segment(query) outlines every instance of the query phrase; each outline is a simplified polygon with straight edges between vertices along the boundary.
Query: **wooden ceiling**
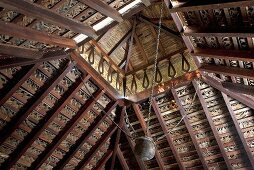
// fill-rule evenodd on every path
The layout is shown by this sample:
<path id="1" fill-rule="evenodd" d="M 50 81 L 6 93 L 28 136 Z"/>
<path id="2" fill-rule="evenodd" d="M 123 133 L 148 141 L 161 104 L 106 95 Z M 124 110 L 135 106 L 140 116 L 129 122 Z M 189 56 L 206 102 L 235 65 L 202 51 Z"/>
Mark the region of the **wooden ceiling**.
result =
<path id="1" fill-rule="evenodd" d="M 158 30 L 161 1 L 153 0 L 136 1 L 132 0 L 32 0 L 1 0 L 0 5 L 0 117 L 0 169 L 122 169 L 127 170 L 142 169 L 179 169 L 183 170 L 206 169 L 254 169 L 254 99 L 253 95 L 254 73 L 253 46 L 254 0 L 238 1 L 222 0 L 218 2 L 197 0 L 190 1 L 180 0 L 164 0 L 162 25 L 159 46 L 159 61 L 156 77 L 155 93 L 152 102 L 151 122 L 147 128 L 149 97 L 151 90 L 152 74 Z M 156 155 L 151 161 L 143 161 L 133 153 L 135 142 L 128 135 L 143 136 L 148 128 L 147 135 L 153 138 L 156 145 Z M 112 20 L 104 26 L 99 25 L 108 20 Z M 125 130 L 124 134 L 119 127 Z M 128 7 L 133 3 L 137 5 Z M 120 12 L 127 8 L 126 12 Z"/>

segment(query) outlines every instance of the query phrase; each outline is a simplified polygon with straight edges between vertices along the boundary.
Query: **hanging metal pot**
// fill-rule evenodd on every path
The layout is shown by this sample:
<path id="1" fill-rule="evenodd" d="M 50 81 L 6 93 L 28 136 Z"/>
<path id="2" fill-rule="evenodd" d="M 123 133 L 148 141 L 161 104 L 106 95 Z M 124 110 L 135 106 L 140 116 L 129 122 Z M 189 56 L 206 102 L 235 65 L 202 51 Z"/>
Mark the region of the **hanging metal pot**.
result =
<path id="1" fill-rule="evenodd" d="M 134 150 L 135 154 L 143 160 L 144 160 L 144 161 L 153 159 L 155 155 L 155 145 L 152 138 L 143 136 L 144 137 L 139 137 L 135 139 L 135 146 Z"/>

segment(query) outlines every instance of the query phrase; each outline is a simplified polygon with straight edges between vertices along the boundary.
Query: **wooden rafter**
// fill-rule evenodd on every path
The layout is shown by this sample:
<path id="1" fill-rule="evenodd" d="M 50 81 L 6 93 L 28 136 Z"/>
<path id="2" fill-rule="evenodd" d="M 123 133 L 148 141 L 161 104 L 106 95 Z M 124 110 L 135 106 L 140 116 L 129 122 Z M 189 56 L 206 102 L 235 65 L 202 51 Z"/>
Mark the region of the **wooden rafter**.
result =
<path id="1" fill-rule="evenodd" d="M 198 84 L 197 81 L 193 80 L 192 83 L 197 93 L 197 95 L 201 104 L 205 114 L 208 122 L 210 126 L 216 141 L 219 147 L 221 153 L 223 157 L 227 167 L 230 170 L 232 170 L 232 165 L 231 167 L 230 160 L 229 161 L 228 157 L 224 148 L 224 146 L 222 142 L 218 132 L 214 123 L 213 120 L 206 103 Z"/>
<path id="2" fill-rule="evenodd" d="M 75 170 L 83 169 L 93 157 L 96 153 L 106 141 L 117 129 L 118 128 L 114 125 L 112 125 L 107 131 L 107 132 L 102 135 L 102 136 L 91 149 L 85 156 L 78 164 L 76 168 L 75 166 Z"/>
<path id="3" fill-rule="evenodd" d="M 24 109 L 21 109 L 14 118 L 11 119 L 11 120 L 6 127 L 0 131 L 0 136 L 1 136 L 0 140 L 0 144 L 4 144 L 3 143 L 15 130 L 27 117 L 42 101 L 48 94 L 64 77 L 73 67 L 76 64 L 72 62 L 73 63 L 68 63 L 65 68 L 59 71 L 51 80 L 41 87 L 41 90 L 37 91 L 39 92 L 34 95 L 34 100 L 30 100 L 24 107 Z"/>
<path id="4" fill-rule="evenodd" d="M 204 169 L 207 170 L 208 170 L 208 166 L 207 163 L 204 158 L 200 147 L 199 146 L 199 145 L 195 136 L 192 128 L 188 119 L 186 117 L 183 119 L 186 127 L 189 133 L 195 148 L 198 154 L 199 158 L 200 159 Z M 182 117 L 187 114 L 184 108 L 183 107 L 181 102 L 179 98 L 175 89 L 172 89 L 171 91 L 176 102 L 180 110 L 180 112 Z"/>
<path id="5" fill-rule="evenodd" d="M 143 115 L 140 110 L 138 105 L 136 104 L 134 104 L 132 105 L 135 113 L 138 119 L 143 131 L 145 132 L 147 131 L 147 134 L 150 138 L 151 136 L 151 134 L 148 128 L 148 130 L 147 129 L 148 127 L 147 126 L 144 118 Z M 160 169 L 162 170 L 166 169 L 166 168 L 160 154 L 158 150 L 156 148 L 155 153 L 155 157 Z"/>
<path id="6" fill-rule="evenodd" d="M 39 122 L 37 126 L 33 129 L 17 147 L 12 153 L 10 157 L 7 159 L 2 167 L 4 167 L 7 169 L 13 166 L 26 151 L 48 126 L 55 118 L 60 112 L 68 103 L 73 97 L 81 87 L 83 84 L 81 79 L 78 79 L 63 95 L 60 99 L 59 101 L 49 113 L 44 117 L 43 121 Z M 86 81 L 91 77 L 88 75 L 82 80 Z"/>
<path id="7" fill-rule="evenodd" d="M 129 167 L 127 163 L 121 150 L 118 144 L 117 146 L 117 156 L 123 169 L 124 170 L 129 170 Z"/>
<path id="8" fill-rule="evenodd" d="M 161 115 L 161 113 L 157 104 L 155 100 L 154 98 L 152 101 L 152 106 L 155 113 L 162 129 L 165 135 L 166 133 L 166 136 L 165 137 L 175 158 L 177 162 L 179 167 L 181 170 L 185 170 L 187 168 L 185 168 L 180 156 L 176 149 L 176 148 L 173 143 L 173 139 L 172 135 L 168 132 L 168 130 L 166 126 L 166 122 L 165 121 Z"/>
<path id="9" fill-rule="evenodd" d="M 159 40 L 159 51 L 161 55 L 162 56 L 166 56 L 166 54 L 164 48 L 160 39 Z M 151 25 L 149 25 L 149 27 L 152 33 L 152 35 L 156 43 L 157 38 L 157 34 L 153 26 Z"/>
<path id="10" fill-rule="evenodd" d="M 150 6 L 151 4 L 150 0 L 141 0 L 144 5 L 146 6 Z"/>
<path id="11" fill-rule="evenodd" d="M 254 87 L 252 86 L 242 84 L 236 83 L 227 82 L 223 82 L 221 83 L 223 87 L 227 89 L 236 93 L 238 93 L 245 94 L 250 96 L 254 96 Z"/>
<path id="12" fill-rule="evenodd" d="M 138 36 L 136 33 L 136 32 L 135 30 L 134 37 L 135 41 L 138 48 L 142 56 L 142 57 L 147 65 L 147 63 L 149 63 L 148 57 L 144 49 L 143 45 L 142 45 Z"/>
<path id="13" fill-rule="evenodd" d="M 237 114 L 233 111 L 233 110 L 228 97 L 226 94 L 222 93 L 222 95 L 229 111 L 231 117 L 233 121 L 235 127 L 242 143 L 243 145 L 243 147 L 245 151 L 250 163 L 251 163 L 252 168 L 254 168 L 254 159 L 251 151 L 245 138 L 244 139 L 244 135 L 241 128 L 235 115 Z"/>
<path id="14" fill-rule="evenodd" d="M 94 9 L 102 14 L 106 15 L 106 16 L 110 17 L 115 20 L 122 23 L 123 19 L 121 15 L 118 11 L 107 4 L 100 0 L 81 0 L 79 1 L 85 4 Z"/>
<path id="15" fill-rule="evenodd" d="M 104 164 L 105 166 L 105 163 L 109 160 L 112 155 L 113 151 L 112 150 L 108 150 L 107 152 L 103 157 L 97 164 L 95 168 L 91 169 L 94 170 L 100 170 L 101 169 Z"/>
<path id="16" fill-rule="evenodd" d="M 31 28 L 20 26 L 16 24 L 0 21 L 0 25 L 1 25 L 0 29 L 0 33 L 3 34 L 20 38 L 36 41 L 41 42 L 48 44 L 54 45 L 62 47 L 71 48 L 75 48 L 77 47 L 75 41 L 71 39 L 53 35 L 48 34 Z"/>
<path id="17" fill-rule="evenodd" d="M 102 115 L 97 117 L 94 121 L 92 125 L 87 129 L 75 143 L 72 147 L 65 155 L 57 164 L 54 168 L 54 169 L 59 170 L 59 169 L 63 169 L 66 164 L 72 159 L 77 152 L 83 145 L 93 133 L 106 118 L 116 106 L 119 103 L 115 102 L 112 102 L 107 106 L 105 110 L 106 114 L 102 113 Z M 87 114 L 87 111 L 83 113 Z M 95 102 L 94 100 L 93 104 Z M 74 125 L 73 127 L 75 127 Z"/>
<path id="18" fill-rule="evenodd" d="M 36 159 L 32 164 L 30 168 L 28 169 L 38 169 L 44 162 L 54 151 L 67 136 L 76 125 L 84 116 L 84 115 L 88 114 L 88 113 L 98 99 L 102 96 L 103 92 L 102 90 L 99 90 L 93 94 L 94 98 L 92 97 L 89 98 L 77 113 L 76 115 L 72 117 L 72 118 L 65 126 L 57 135 L 50 144 L 46 148 Z"/>
<path id="19" fill-rule="evenodd" d="M 48 22 L 74 31 L 74 32 L 81 33 L 85 34 L 89 36 L 95 36 L 96 34 L 94 30 L 90 27 L 85 25 L 84 24 L 70 19 L 64 16 L 58 14 L 50 9 L 44 8 L 37 4 L 29 1 L 23 0 L 11 0 L 13 1 L 5 0 L 1 0 L 0 2 L 0 6 L 4 7 L 8 9 L 16 11 L 29 16 L 33 16 L 34 17 Z"/>

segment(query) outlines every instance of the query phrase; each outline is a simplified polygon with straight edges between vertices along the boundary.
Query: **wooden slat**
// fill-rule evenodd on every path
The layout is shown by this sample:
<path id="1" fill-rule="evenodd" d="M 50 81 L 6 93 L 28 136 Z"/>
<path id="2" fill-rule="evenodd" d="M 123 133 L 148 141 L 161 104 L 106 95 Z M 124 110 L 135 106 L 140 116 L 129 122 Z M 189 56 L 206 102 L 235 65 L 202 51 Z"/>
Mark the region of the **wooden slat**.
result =
<path id="1" fill-rule="evenodd" d="M 85 4 L 94 9 L 102 14 L 106 15 L 106 16 L 110 17 L 115 20 L 122 23 L 123 19 L 121 15 L 118 11 L 107 4 L 103 2 L 100 0 L 81 0 L 79 1 Z"/>
<path id="2" fill-rule="evenodd" d="M 53 78 L 44 85 L 41 88 L 34 96 L 34 99 L 32 99 L 28 102 L 25 104 L 24 109 L 22 109 L 17 113 L 15 117 L 11 119 L 11 120 L 6 127 L 1 130 L 0 133 L 1 138 L 0 139 L 0 145 L 11 135 L 27 117 L 42 101 L 48 94 L 64 77 L 73 67 L 76 64 L 73 62 L 70 63 L 69 62 L 65 68 L 60 70 Z"/>
<path id="3" fill-rule="evenodd" d="M 104 164 L 105 166 L 105 164 L 109 159 L 112 155 L 113 151 L 112 150 L 108 150 L 107 152 L 103 157 L 97 164 L 95 168 L 91 169 L 94 170 L 100 170 L 101 169 Z"/>
<path id="4" fill-rule="evenodd" d="M 184 119 L 183 119 L 187 129 L 191 137 L 193 143 L 198 154 L 199 158 L 200 159 L 204 169 L 207 170 L 208 170 L 208 166 L 202 154 L 201 148 L 200 148 L 196 138 L 194 134 L 193 130 L 188 119 L 187 118 L 186 116 Z M 183 116 L 187 114 L 185 111 L 185 110 L 182 105 L 180 100 L 175 89 L 172 89 L 171 91 L 178 106 L 180 110 L 181 115 Z"/>
<path id="5" fill-rule="evenodd" d="M 94 30 L 91 27 L 87 26 L 80 22 L 75 21 L 59 14 L 49 9 L 43 7 L 35 3 L 29 1 L 23 0 L 10 0 L 12 1 L 6 0 L 1 0 L 0 2 L 0 6 L 1 6 L 14 11 L 19 12 L 28 16 L 32 16 L 34 17 L 62 27 L 62 28 L 66 28 L 75 31 L 73 32 L 81 33 L 85 34 L 89 36 L 95 36 L 96 34 Z"/>
<path id="6" fill-rule="evenodd" d="M 232 170 L 231 163 L 230 165 L 230 160 L 229 160 L 225 150 L 224 151 L 224 146 L 220 138 L 222 138 L 219 135 L 214 123 L 211 115 L 205 101 L 204 97 L 203 97 L 200 89 L 197 82 L 194 80 L 193 79 L 192 83 L 197 93 L 198 97 L 203 109 L 206 116 L 208 122 L 210 126 L 216 140 L 219 147 L 221 153 L 223 157 L 225 162 L 228 169 Z"/>
<path id="7" fill-rule="evenodd" d="M 188 1 L 187 3 L 183 3 L 177 6 L 174 6 L 174 8 L 170 9 L 169 10 L 170 13 L 180 12 L 184 12 L 202 10 L 217 9 L 230 8 L 237 7 L 241 7 L 252 6 L 254 3 L 254 1 L 253 0 L 230 2 L 229 0 L 217 1 L 209 0 L 205 0 L 207 1 Z"/>
<path id="8" fill-rule="evenodd" d="M 132 105 L 135 113 L 138 119 L 143 131 L 144 131 L 145 134 L 146 132 L 147 131 L 147 135 L 150 137 L 151 137 L 151 133 L 150 133 L 149 129 L 147 130 L 147 128 L 148 128 L 147 126 L 145 120 L 141 111 L 140 110 L 138 105 L 136 104 L 134 104 Z M 160 154 L 158 150 L 156 148 L 155 153 L 155 157 L 160 169 L 162 170 L 166 169 Z"/>
<path id="9" fill-rule="evenodd" d="M 115 161 L 117 153 L 117 151 L 121 135 L 121 131 L 122 133 L 121 129 L 118 128 L 115 141 L 114 148 L 111 161 L 110 170 L 114 170 L 115 165 Z M 119 125 L 122 129 L 123 126 L 125 113 L 126 107 L 125 105 L 122 109 L 120 114 L 118 113 L 115 114 L 120 115 L 120 118 Z"/>
<path id="10" fill-rule="evenodd" d="M 116 106 L 117 104 L 117 102 L 112 102 L 107 106 L 105 110 L 106 114 L 102 113 L 101 112 L 102 116 L 98 116 L 94 121 L 89 127 L 81 136 L 75 143 L 71 148 L 57 164 L 54 168 L 54 169 L 59 170 L 59 169 L 63 169 L 66 164 L 72 159 L 77 152 L 83 145 L 93 133 L 106 118 Z M 84 113 L 87 114 L 87 112 Z M 75 127 L 74 125 L 73 127 Z"/>
<path id="11" fill-rule="evenodd" d="M 210 73 L 214 73 L 226 75 L 230 76 L 239 77 L 243 78 L 254 79 L 254 70 L 252 69 L 247 69 L 234 67 L 214 65 L 209 65 L 205 64 L 200 67 L 200 71 L 202 71 Z"/>
<path id="12" fill-rule="evenodd" d="M 229 111 L 231 117 L 233 121 L 235 127 L 242 143 L 243 144 L 243 148 L 245 151 L 250 163 L 253 169 L 254 167 L 254 158 L 245 138 L 237 119 L 235 115 L 237 114 L 233 111 L 233 110 L 228 97 L 225 93 L 222 93 L 222 95 Z"/>
<path id="13" fill-rule="evenodd" d="M 129 170 L 129 167 L 127 163 L 121 150 L 118 144 L 117 149 L 117 156 L 123 169 L 124 170 Z"/>
<path id="14" fill-rule="evenodd" d="M 16 148 L 11 154 L 9 158 L 2 165 L 2 167 L 8 169 L 12 167 L 27 150 L 33 143 L 41 134 L 55 118 L 60 112 L 68 103 L 83 85 L 82 80 L 78 79 L 63 95 L 57 103 L 52 110 L 49 111 L 42 121 L 38 123 L 38 124 L 25 138 Z M 84 81 L 88 80 L 90 76 L 88 74 L 84 79 Z"/>
<path id="15" fill-rule="evenodd" d="M 165 138 L 166 138 L 172 152 L 177 162 L 179 167 L 181 170 L 185 170 L 187 168 L 185 168 L 180 156 L 176 149 L 176 148 L 173 143 L 173 139 L 172 135 L 168 132 L 168 130 L 166 126 L 166 123 L 161 115 L 161 113 L 157 104 L 155 100 L 156 99 L 152 99 L 152 106 L 155 113 L 162 129 L 164 133 L 165 134 L 166 134 Z"/>
<path id="16" fill-rule="evenodd" d="M 254 57 L 253 55 L 254 51 L 245 51 L 231 50 L 227 50 L 215 49 L 217 50 L 211 49 L 195 49 L 195 51 L 190 54 L 193 56 L 200 57 L 207 57 L 219 59 L 233 60 L 242 61 L 254 62 Z"/>
<path id="17" fill-rule="evenodd" d="M 48 44 L 54 45 L 62 47 L 72 48 L 76 48 L 77 47 L 75 41 L 71 39 L 65 38 L 58 36 L 48 34 L 31 28 L 21 26 L 16 24 L 0 21 L 0 25 L 1 25 L 0 29 L 0 33 L 3 34 L 20 38 L 36 41 L 41 42 Z"/>
<path id="18" fill-rule="evenodd" d="M 77 113 L 76 115 L 72 117 L 72 118 L 58 134 L 53 140 L 46 148 L 36 159 L 32 164 L 30 168 L 28 169 L 38 169 L 44 162 L 54 151 L 67 136 L 76 125 L 89 111 L 92 108 L 96 101 L 97 100 L 100 98 L 103 93 L 103 91 L 101 90 L 99 90 L 93 95 L 95 99 L 94 99 L 91 97 L 89 98 Z"/>
<path id="19" fill-rule="evenodd" d="M 102 136 L 91 149 L 85 156 L 84 159 L 82 159 L 78 164 L 76 168 L 75 166 L 75 170 L 77 170 L 84 169 L 85 167 L 93 157 L 96 153 L 106 141 L 117 129 L 118 128 L 114 125 L 112 125 L 107 131 L 107 132 L 102 135 Z"/>

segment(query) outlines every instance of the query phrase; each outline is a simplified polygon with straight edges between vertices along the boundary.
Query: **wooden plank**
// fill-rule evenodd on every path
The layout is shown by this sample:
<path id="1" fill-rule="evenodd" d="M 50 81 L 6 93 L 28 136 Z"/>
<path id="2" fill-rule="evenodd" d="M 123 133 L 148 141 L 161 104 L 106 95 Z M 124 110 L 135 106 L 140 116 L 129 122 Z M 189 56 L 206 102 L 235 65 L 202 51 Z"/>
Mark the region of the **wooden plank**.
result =
<path id="1" fill-rule="evenodd" d="M 243 61 L 254 62 L 254 57 L 253 55 L 254 51 L 248 50 L 249 51 L 245 51 L 241 50 L 242 51 L 234 50 L 227 50 L 215 49 L 217 50 L 211 49 L 195 49 L 195 51 L 191 53 L 192 56 L 201 57 L 207 57 L 219 59 L 232 60 Z"/>
<path id="2" fill-rule="evenodd" d="M 112 150 L 108 150 L 107 152 L 103 157 L 97 164 L 95 168 L 91 169 L 94 170 L 100 170 L 101 169 L 104 164 L 105 166 L 105 164 L 109 159 L 112 155 L 113 151 Z"/>
<path id="3" fill-rule="evenodd" d="M 175 8 L 169 9 L 170 14 L 171 13 L 180 12 L 184 12 L 202 10 L 221 9 L 225 8 L 242 7 L 251 6 L 254 4 L 254 0 L 240 1 L 233 2 L 229 0 L 215 1 L 211 0 L 207 0 L 205 1 L 189 1 L 186 3 L 182 3 L 179 5 L 173 7 Z"/>
<path id="4" fill-rule="evenodd" d="M 69 57 L 69 54 L 67 54 L 63 51 L 62 50 L 58 51 L 50 51 L 46 53 L 39 59 L 34 60 L 30 59 L 20 58 L 10 58 L 1 60 L 0 67 L 0 69 L 10 68 L 13 67 L 29 65 L 33 64 L 40 63 L 52 60 L 63 59 Z"/>
<path id="5" fill-rule="evenodd" d="M 12 167 L 21 157 L 33 143 L 41 134 L 55 118 L 60 112 L 70 101 L 73 97 L 83 85 L 82 79 L 78 79 L 63 95 L 54 107 L 47 114 L 43 119 L 42 121 L 38 123 L 38 124 L 25 138 L 16 148 L 11 154 L 9 158 L 4 162 L 1 167 L 5 169 L 5 168 L 8 169 Z M 88 74 L 84 79 L 84 81 L 87 81 L 90 77 Z"/>
<path id="6" fill-rule="evenodd" d="M 183 85 L 196 78 L 200 77 L 200 74 L 198 70 L 197 70 L 195 71 L 194 71 L 187 73 L 183 75 L 159 84 L 154 87 L 154 96 L 158 95 L 162 93 L 164 93 L 168 91 L 172 88 L 174 87 L 178 87 Z M 151 92 L 151 88 L 150 88 L 143 91 L 133 95 L 127 97 L 127 99 L 133 102 L 138 102 L 146 99 L 149 98 Z"/>
<path id="7" fill-rule="evenodd" d="M 90 150 L 85 156 L 78 164 L 75 168 L 75 170 L 77 170 L 84 169 L 85 167 L 93 157 L 96 153 L 106 141 L 117 129 L 118 128 L 114 125 L 112 125 L 107 131 L 107 132 L 102 135 L 102 136 Z"/>
<path id="8" fill-rule="evenodd" d="M 129 170 L 128 164 L 127 163 L 121 150 L 118 144 L 117 149 L 117 156 L 123 169 L 124 170 Z"/>
<path id="9" fill-rule="evenodd" d="M 254 159 L 251 151 L 248 145 L 240 126 L 237 119 L 235 115 L 237 114 L 233 111 L 233 110 L 228 97 L 225 93 L 222 93 L 222 95 L 229 111 L 231 117 L 233 121 L 235 127 L 242 143 L 243 144 L 243 148 L 246 153 L 247 156 L 252 167 L 253 169 L 254 167 Z"/>
<path id="10" fill-rule="evenodd" d="M 28 48 L 11 45 L 5 44 L 0 44 L 0 54 L 2 54 L 12 56 L 24 58 L 33 59 L 38 59 L 42 57 L 43 56 L 43 52 L 35 49 Z M 2 58 L 1 55 L 0 58 Z"/>
<path id="11" fill-rule="evenodd" d="M 250 69 L 239 68 L 235 67 L 231 67 L 216 65 L 208 65 L 206 64 L 200 67 L 200 71 L 202 71 L 210 73 L 214 73 L 226 75 L 230 76 L 239 77 L 243 78 L 254 79 L 254 70 Z"/>
<path id="12" fill-rule="evenodd" d="M 90 44 L 94 46 L 97 51 L 102 54 L 103 58 L 111 65 L 113 69 L 117 72 L 118 72 L 123 78 L 125 74 L 124 73 L 113 60 L 114 59 L 109 58 L 111 57 L 109 56 L 108 55 L 99 45 L 95 40 L 93 40 L 89 41 Z"/>
<path id="13" fill-rule="evenodd" d="M 106 118 L 116 106 L 119 103 L 115 102 L 113 102 L 108 105 L 107 106 L 105 109 L 106 114 L 102 113 L 101 113 L 102 115 L 97 117 L 84 133 L 81 136 L 75 143 L 71 148 L 57 164 L 54 168 L 54 169 L 59 170 L 59 169 L 63 169 L 64 167 L 74 156 L 83 145 L 86 141 L 87 143 L 88 138 L 93 135 L 94 132 L 99 126 Z M 93 101 L 94 104 L 97 101 Z M 86 115 L 88 111 L 86 111 L 85 113 Z M 71 130 L 67 131 L 70 132 L 70 131 Z M 82 117 L 84 116 L 83 114 Z M 74 127 L 76 126 L 71 126 Z"/>
<path id="14" fill-rule="evenodd" d="M 35 72 L 39 65 L 40 64 L 35 64 L 35 65 L 23 67 L 18 73 L 16 73 L 11 81 L 8 81 L 8 84 L 5 85 L 3 89 L 1 89 L 0 94 L 0 106 L 1 106 L 13 95 L 26 80 Z"/>
<path id="15" fill-rule="evenodd" d="M 94 9 L 102 14 L 103 14 L 119 22 L 122 22 L 123 20 L 122 16 L 121 15 L 118 11 L 107 4 L 100 0 L 81 0 L 79 1 L 85 4 Z"/>
<path id="16" fill-rule="evenodd" d="M 221 153 L 223 157 L 227 167 L 229 170 L 233 170 L 232 165 L 231 167 L 230 161 L 224 148 L 224 146 L 221 140 L 221 137 L 220 137 L 215 125 L 213 121 L 213 119 L 210 113 L 204 98 L 198 85 L 197 81 L 193 80 L 192 83 L 197 93 L 198 97 L 203 109 L 206 116 L 208 122 L 210 126 L 216 141 L 219 147 Z"/>
<path id="17" fill-rule="evenodd" d="M 194 134 L 193 130 L 188 119 L 187 118 L 186 116 L 184 119 L 183 119 L 187 129 L 189 133 L 195 148 L 198 154 L 199 158 L 200 159 L 204 169 L 207 170 L 208 170 L 208 166 L 207 163 L 204 158 L 202 154 L 201 148 L 200 148 L 196 138 Z M 180 110 L 181 115 L 183 116 L 187 114 L 185 111 L 184 107 L 183 107 L 179 98 L 175 89 L 171 89 L 171 91 L 176 102 Z"/>
<path id="18" fill-rule="evenodd" d="M 177 162 L 179 167 L 181 170 L 185 170 L 187 168 L 185 168 L 180 156 L 176 149 L 176 148 L 173 143 L 173 139 L 172 135 L 168 132 L 168 130 L 166 126 L 166 122 L 165 121 L 161 115 L 160 109 L 159 108 L 155 100 L 156 99 L 152 99 L 152 106 L 158 120 L 162 129 L 164 134 L 166 134 L 166 136 L 165 137 L 175 158 Z"/>
<path id="19" fill-rule="evenodd" d="M 98 72 L 87 63 L 85 59 L 80 56 L 77 52 L 72 52 L 71 54 L 71 58 L 76 61 L 79 66 L 80 66 L 80 70 L 84 70 L 83 71 L 88 73 L 91 77 L 91 78 L 95 80 L 96 84 L 97 84 L 107 91 L 107 93 L 113 97 L 114 99 L 118 99 L 122 98 L 122 96 L 104 79 L 102 79 Z"/>
<path id="20" fill-rule="evenodd" d="M 134 104 L 132 105 L 135 113 L 144 132 L 145 134 L 147 131 L 147 136 L 151 137 L 151 134 L 149 130 L 149 126 L 148 128 L 147 125 L 143 116 L 142 112 L 140 110 L 138 105 L 136 104 Z M 155 153 L 155 157 L 160 169 L 163 170 L 167 169 L 166 168 L 160 154 L 158 150 L 156 148 Z"/>
<path id="21" fill-rule="evenodd" d="M 150 0 L 141 0 L 144 5 L 146 6 L 150 6 L 151 4 Z"/>
<path id="22" fill-rule="evenodd" d="M 178 53 L 183 53 L 186 49 L 186 47 L 184 47 L 171 53 L 162 57 L 158 58 L 158 60 L 156 61 L 160 62 L 164 60 L 169 59 L 175 55 L 180 54 Z M 141 66 L 134 69 L 133 70 L 126 73 L 126 76 L 133 74 L 144 69 L 153 65 L 154 65 L 154 62 L 149 62 L 146 64 Z"/>
<path id="23" fill-rule="evenodd" d="M 117 153 L 117 151 L 121 135 L 121 131 L 122 133 L 121 129 L 118 129 L 117 132 L 115 141 L 114 148 L 111 161 L 110 170 L 114 170 L 115 165 L 115 161 Z M 123 127 L 124 119 L 125 114 L 126 106 L 124 106 L 121 111 L 120 116 L 119 126 L 122 128 Z M 117 115 L 120 113 L 116 113 Z"/>
<path id="24" fill-rule="evenodd" d="M 247 85 L 236 83 L 227 82 L 223 82 L 221 83 L 223 87 L 233 92 L 238 93 L 245 94 L 250 96 L 254 96 L 254 87 L 249 85 Z"/>
<path id="25" fill-rule="evenodd" d="M 102 96 L 103 92 L 102 90 L 99 90 L 93 94 L 94 98 L 92 97 L 90 97 L 80 109 L 65 126 L 57 135 L 53 140 L 46 148 L 36 159 L 29 168 L 29 169 L 33 170 L 35 169 L 39 169 L 40 167 L 45 161 L 54 151 L 67 136 L 76 125 L 84 116 L 84 115 L 88 114 L 89 110 L 91 110 L 91 109 L 98 99 Z"/>
<path id="26" fill-rule="evenodd" d="M 75 48 L 77 47 L 75 42 L 74 40 L 58 36 L 48 34 L 31 28 L 25 27 L 15 24 L 7 22 L 0 21 L 0 25 L 1 25 L 0 29 L 0 33 L 3 34 L 20 38 L 36 41 L 41 42 L 48 44 L 54 45 L 62 47 L 71 48 Z"/>
<path id="27" fill-rule="evenodd" d="M 226 94 L 242 103 L 253 109 L 254 109 L 254 101 L 253 99 L 248 97 L 248 96 L 233 92 L 223 87 L 221 83 L 222 81 L 220 79 L 203 74 L 202 73 L 202 78 L 206 83 L 220 91 Z"/>
<path id="28" fill-rule="evenodd" d="M 46 21 L 55 25 L 60 26 L 63 28 L 66 28 L 75 32 L 85 34 L 89 36 L 94 36 L 96 35 L 95 30 L 94 30 L 89 26 L 87 26 L 80 22 L 75 21 L 59 14 L 49 9 L 45 8 L 44 8 L 38 4 L 29 1 L 23 0 L 10 0 L 12 1 L 6 0 L 1 0 L 0 2 L 0 6 L 4 7 L 10 10 L 13 10 L 20 13 L 24 14 L 28 16 L 32 16 L 36 18 L 41 20 Z"/>
<path id="29" fill-rule="evenodd" d="M 34 95 L 34 100 L 31 99 L 30 101 L 25 104 L 24 109 L 22 109 L 17 113 L 15 117 L 13 117 L 6 127 L 1 130 L 0 133 L 1 138 L 0 139 L 0 145 L 11 135 L 27 117 L 42 101 L 48 94 L 64 77 L 73 67 L 76 64 L 72 62 L 73 63 L 68 63 L 65 68 L 61 69 L 60 70 L 52 79 L 42 86 L 40 90 Z"/>
<path id="30" fill-rule="evenodd" d="M 127 72 L 130 61 L 131 56 L 132 54 L 133 44 L 134 36 L 136 28 L 137 23 L 136 18 L 135 18 L 133 23 L 131 35 L 130 40 L 128 44 L 128 48 L 127 48 L 128 50 L 126 54 L 127 54 L 126 59 L 125 65 L 124 69 L 125 73 Z"/>

